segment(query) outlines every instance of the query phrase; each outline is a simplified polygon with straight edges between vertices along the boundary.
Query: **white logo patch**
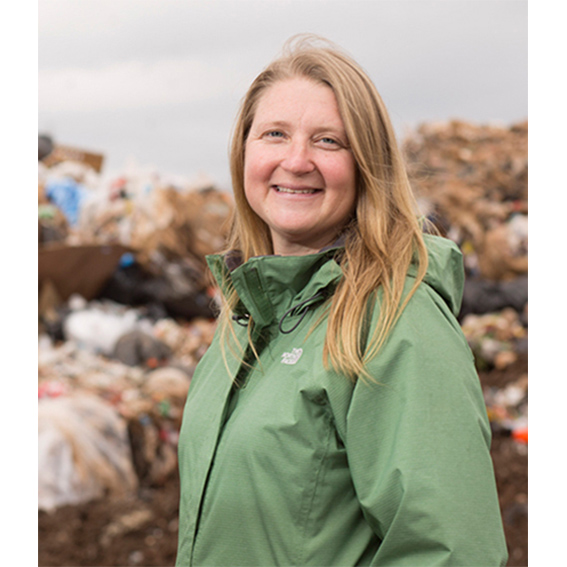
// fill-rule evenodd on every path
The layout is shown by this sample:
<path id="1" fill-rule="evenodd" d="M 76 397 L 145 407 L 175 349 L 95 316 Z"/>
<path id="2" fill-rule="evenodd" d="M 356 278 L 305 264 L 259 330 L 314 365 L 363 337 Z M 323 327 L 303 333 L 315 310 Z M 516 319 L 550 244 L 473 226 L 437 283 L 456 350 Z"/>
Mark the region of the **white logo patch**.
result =
<path id="1" fill-rule="evenodd" d="M 293 365 L 297 363 L 303 352 L 303 349 L 299 348 L 293 348 L 292 352 L 286 352 L 282 354 L 282 359 L 281 363 L 286 364 Z"/>

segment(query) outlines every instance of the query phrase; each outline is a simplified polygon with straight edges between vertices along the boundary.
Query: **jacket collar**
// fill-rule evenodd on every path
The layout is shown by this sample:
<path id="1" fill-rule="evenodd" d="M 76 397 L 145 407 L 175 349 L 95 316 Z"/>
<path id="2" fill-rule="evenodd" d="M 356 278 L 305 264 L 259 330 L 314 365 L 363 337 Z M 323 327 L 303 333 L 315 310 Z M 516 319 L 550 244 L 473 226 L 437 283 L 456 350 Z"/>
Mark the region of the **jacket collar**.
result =
<path id="1" fill-rule="evenodd" d="M 299 256 L 265 256 L 253 257 L 245 263 L 241 263 L 235 267 L 237 257 L 233 252 L 226 255 L 212 255 L 207 257 L 207 262 L 222 291 L 226 295 L 233 287 L 236 291 L 240 300 L 235 311 L 237 316 L 251 316 L 258 327 L 265 327 L 278 321 L 292 308 L 303 302 L 307 309 L 321 302 L 331 295 L 343 274 L 336 258 L 342 250 L 341 246 L 332 246 L 314 254 Z"/>

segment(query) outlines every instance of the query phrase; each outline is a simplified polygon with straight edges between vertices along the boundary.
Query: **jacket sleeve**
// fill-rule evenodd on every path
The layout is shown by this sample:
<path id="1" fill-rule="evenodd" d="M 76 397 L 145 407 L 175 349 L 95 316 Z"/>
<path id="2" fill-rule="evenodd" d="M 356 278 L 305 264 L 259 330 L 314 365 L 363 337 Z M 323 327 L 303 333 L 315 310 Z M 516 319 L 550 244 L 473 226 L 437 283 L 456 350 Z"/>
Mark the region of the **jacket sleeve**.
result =
<path id="1" fill-rule="evenodd" d="M 380 352 L 368 366 L 375 383 L 359 381 L 354 389 L 346 418 L 346 447 L 354 485 L 364 516 L 381 542 L 371 564 L 386 567 L 476 566 L 493 567 L 506 565 L 507 554 L 490 452 L 490 431 L 482 392 L 470 349 L 454 317 L 438 302 L 435 292 L 421 285 Z"/>

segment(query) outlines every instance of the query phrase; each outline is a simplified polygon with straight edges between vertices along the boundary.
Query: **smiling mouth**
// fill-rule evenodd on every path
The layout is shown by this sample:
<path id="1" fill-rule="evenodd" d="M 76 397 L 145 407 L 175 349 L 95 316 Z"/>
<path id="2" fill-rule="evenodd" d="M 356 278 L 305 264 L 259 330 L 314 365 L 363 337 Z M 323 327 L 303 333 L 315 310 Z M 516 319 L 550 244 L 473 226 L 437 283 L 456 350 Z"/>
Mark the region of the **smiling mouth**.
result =
<path id="1" fill-rule="evenodd" d="M 322 191 L 319 189 L 314 189 L 310 188 L 298 189 L 289 188 L 284 186 L 276 185 L 271 186 L 278 192 L 282 193 L 293 194 L 312 194 Z"/>

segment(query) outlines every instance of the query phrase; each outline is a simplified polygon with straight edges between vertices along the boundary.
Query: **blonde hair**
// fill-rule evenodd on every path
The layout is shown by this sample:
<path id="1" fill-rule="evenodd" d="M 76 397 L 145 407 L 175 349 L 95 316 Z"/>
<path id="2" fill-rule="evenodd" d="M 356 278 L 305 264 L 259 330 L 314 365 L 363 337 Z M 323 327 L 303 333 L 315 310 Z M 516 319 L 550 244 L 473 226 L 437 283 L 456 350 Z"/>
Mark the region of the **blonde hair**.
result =
<path id="1" fill-rule="evenodd" d="M 359 376 L 367 376 L 364 365 L 378 352 L 408 301 L 423 278 L 427 268 L 427 253 L 417 215 L 417 208 L 386 108 L 375 86 L 359 65 L 332 43 L 318 36 L 294 36 L 285 44 L 283 54 L 264 69 L 252 83 L 241 104 L 232 138 L 230 162 L 235 204 L 228 249 L 239 250 L 244 262 L 253 256 L 273 254 L 269 228 L 252 209 L 246 199 L 244 189 L 244 173 L 245 145 L 258 103 L 266 89 L 280 81 L 298 77 L 307 78 L 330 87 L 334 92 L 357 169 L 357 193 L 355 213 L 345 232 L 345 249 L 341 264 L 344 275 L 330 301 L 323 361 L 327 368 L 330 361 L 334 369 L 354 380 Z M 220 322 L 223 342 L 227 339 L 227 329 L 231 330 L 230 317 L 238 299 L 233 291 L 226 296 Z M 376 290 L 381 290 L 382 298 L 377 326 L 366 341 L 368 322 L 368 305 L 374 305 Z M 403 292 L 407 271 L 413 259 L 419 264 L 415 284 L 404 299 Z"/>

